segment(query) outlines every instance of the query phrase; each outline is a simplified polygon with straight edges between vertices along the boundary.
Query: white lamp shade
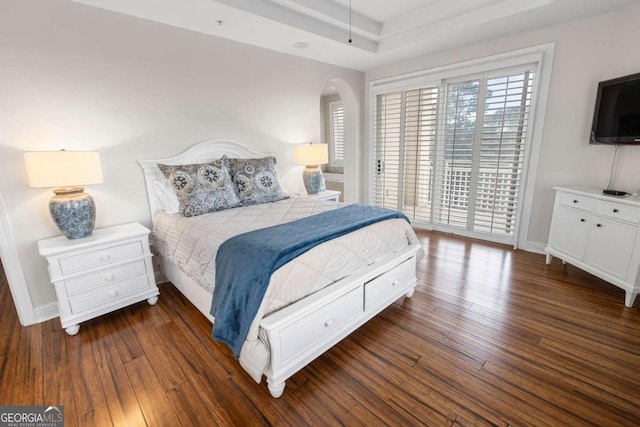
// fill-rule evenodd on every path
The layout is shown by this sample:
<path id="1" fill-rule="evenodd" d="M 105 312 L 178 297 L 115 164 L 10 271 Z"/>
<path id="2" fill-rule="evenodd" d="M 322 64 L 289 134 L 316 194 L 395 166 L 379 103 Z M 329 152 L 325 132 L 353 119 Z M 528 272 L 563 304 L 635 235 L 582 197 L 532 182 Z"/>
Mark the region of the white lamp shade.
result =
<path id="1" fill-rule="evenodd" d="M 303 165 L 319 165 L 328 163 L 328 144 L 301 144 L 295 146 L 296 163 Z"/>
<path id="2" fill-rule="evenodd" d="M 24 154 L 29 187 L 35 188 L 44 187 L 62 187 L 98 184 L 103 183 L 103 178 L 99 152 L 63 151 L 56 151 L 28 152 Z"/>

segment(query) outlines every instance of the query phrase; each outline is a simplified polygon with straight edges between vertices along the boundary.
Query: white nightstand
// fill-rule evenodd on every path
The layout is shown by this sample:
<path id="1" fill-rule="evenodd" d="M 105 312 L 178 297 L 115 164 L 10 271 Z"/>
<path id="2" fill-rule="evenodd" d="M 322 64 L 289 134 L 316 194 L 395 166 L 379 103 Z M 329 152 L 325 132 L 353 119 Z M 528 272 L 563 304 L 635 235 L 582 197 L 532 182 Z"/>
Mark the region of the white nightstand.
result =
<path id="1" fill-rule="evenodd" d="M 306 194 L 306 196 L 314 198 L 318 200 L 331 201 L 339 201 L 339 200 L 341 193 L 340 191 L 332 190 L 326 190 L 316 194 L 310 195 L 311 194 Z"/>
<path id="2" fill-rule="evenodd" d="M 137 223 L 123 225 L 94 230 L 92 236 L 86 238 L 71 240 L 64 236 L 38 241 L 39 254 L 47 259 L 50 279 L 54 285 L 58 300 L 59 315 L 62 326 L 69 335 L 76 335 L 82 322 L 146 299 L 151 306 L 157 302 L 159 293 L 155 280 L 148 237 L 150 230 Z"/>

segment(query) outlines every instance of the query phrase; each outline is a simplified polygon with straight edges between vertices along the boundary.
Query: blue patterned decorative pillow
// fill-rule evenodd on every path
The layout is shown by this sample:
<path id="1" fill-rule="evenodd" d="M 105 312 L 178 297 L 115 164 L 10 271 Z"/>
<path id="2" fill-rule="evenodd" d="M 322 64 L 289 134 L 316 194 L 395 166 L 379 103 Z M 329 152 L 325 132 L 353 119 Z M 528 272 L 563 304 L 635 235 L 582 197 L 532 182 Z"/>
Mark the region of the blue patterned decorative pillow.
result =
<path id="1" fill-rule="evenodd" d="M 229 168 L 230 173 L 238 195 L 243 206 L 276 201 L 288 198 L 287 194 L 282 188 L 279 182 L 275 166 L 276 162 L 276 158 L 272 156 L 255 159 L 250 159 L 228 158 L 224 155 L 222 160 L 228 160 Z"/>
<path id="2" fill-rule="evenodd" d="M 210 163 L 185 165 L 166 165 L 158 164 L 159 168 L 167 178 L 179 201 L 180 211 L 185 217 L 189 217 L 235 207 L 240 205 L 240 200 L 236 193 L 228 169 L 226 159 L 221 159 Z"/>

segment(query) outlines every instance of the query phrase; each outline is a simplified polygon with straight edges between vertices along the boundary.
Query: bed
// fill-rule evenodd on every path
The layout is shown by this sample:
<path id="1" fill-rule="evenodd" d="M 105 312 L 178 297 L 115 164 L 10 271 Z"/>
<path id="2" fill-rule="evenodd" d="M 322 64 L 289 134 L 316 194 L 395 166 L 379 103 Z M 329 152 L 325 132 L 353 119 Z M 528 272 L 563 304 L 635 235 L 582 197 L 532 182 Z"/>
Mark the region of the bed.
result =
<path id="1" fill-rule="evenodd" d="M 265 376 L 270 394 L 277 399 L 283 394 L 286 380 L 403 295 L 410 298 L 416 285 L 416 263 L 423 254 L 422 247 L 407 221 L 396 218 L 378 222 L 322 243 L 279 268 L 272 274 L 265 294 L 238 357 L 240 364 L 258 384 Z M 214 324 L 216 319 L 210 314 L 212 295 L 215 284 L 215 260 L 217 248 L 228 239 L 238 234 L 327 212 L 344 207 L 341 203 L 294 195 L 272 202 L 260 203 L 189 217 L 176 212 L 176 196 L 160 167 L 206 163 L 226 157 L 240 159 L 259 159 L 268 155 L 231 141 L 210 140 L 199 143 L 174 157 L 138 161 L 143 169 L 154 230 L 152 238 L 154 250 L 158 255 L 162 274 Z"/>

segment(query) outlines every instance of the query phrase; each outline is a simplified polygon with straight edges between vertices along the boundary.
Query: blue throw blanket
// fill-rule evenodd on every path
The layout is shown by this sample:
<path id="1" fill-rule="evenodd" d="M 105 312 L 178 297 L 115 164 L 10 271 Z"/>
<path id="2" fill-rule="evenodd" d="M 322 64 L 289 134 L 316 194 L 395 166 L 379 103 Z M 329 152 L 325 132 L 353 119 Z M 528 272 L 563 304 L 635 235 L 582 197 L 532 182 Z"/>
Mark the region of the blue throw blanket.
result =
<path id="1" fill-rule="evenodd" d="M 314 215 L 291 222 L 249 232 L 230 238 L 219 247 L 216 258 L 216 277 L 210 313 L 215 317 L 212 338 L 228 344 L 237 359 L 252 322 L 259 308 L 273 272 L 283 265 L 319 244 L 376 222 L 394 218 L 402 218 L 409 221 L 404 214 L 391 210 L 365 205 L 356 204 Z"/>

